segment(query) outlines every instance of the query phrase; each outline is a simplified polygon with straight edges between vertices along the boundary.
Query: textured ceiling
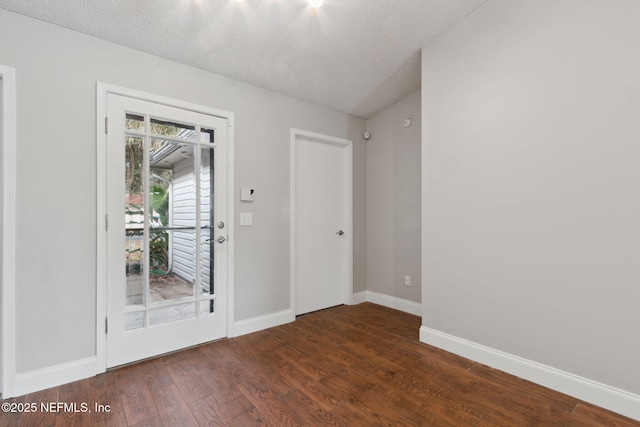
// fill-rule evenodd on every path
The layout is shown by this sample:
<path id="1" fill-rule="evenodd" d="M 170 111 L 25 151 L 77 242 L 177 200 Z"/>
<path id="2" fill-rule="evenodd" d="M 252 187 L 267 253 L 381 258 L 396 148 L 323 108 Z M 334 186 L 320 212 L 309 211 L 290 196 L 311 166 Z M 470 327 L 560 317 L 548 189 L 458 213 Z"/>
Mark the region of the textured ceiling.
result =
<path id="1" fill-rule="evenodd" d="M 324 5 L 318 9 L 310 8 L 305 0 L 246 0 L 242 3 L 227 0 L 0 0 L 0 7 L 139 50 L 364 118 L 370 117 L 420 88 L 420 48 L 487 0 L 324 0 Z"/>

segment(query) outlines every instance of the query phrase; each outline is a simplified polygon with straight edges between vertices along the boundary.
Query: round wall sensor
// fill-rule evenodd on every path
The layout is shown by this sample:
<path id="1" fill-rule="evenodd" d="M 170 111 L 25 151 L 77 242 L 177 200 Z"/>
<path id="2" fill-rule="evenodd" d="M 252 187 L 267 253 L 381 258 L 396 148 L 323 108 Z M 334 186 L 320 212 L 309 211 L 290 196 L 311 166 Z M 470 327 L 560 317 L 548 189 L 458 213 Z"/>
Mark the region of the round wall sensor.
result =
<path id="1" fill-rule="evenodd" d="M 405 118 L 403 122 L 403 127 L 409 129 L 407 128 L 411 128 L 413 124 L 413 119 L 411 118 Z"/>
<path id="2" fill-rule="evenodd" d="M 369 132 L 365 132 L 363 133 L 363 137 L 365 140 L 369 140 L 371 138 L 371 134 Z"/>

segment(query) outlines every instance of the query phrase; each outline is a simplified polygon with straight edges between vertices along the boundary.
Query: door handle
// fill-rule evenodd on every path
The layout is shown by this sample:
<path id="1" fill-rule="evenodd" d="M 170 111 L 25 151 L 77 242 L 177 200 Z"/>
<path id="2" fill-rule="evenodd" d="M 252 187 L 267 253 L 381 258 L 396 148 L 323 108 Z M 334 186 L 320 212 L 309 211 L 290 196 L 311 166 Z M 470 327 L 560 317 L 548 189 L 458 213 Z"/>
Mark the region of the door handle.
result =
<path id="1" fill-rule="evenodd" d="M 225 237 L 221 236 L 219 236 L 214 240 L 218 243 L 224 243 L 226 241 Z"/>
<path id="2" fill-rule="evenodd" d="M 339 236 L 341 236 L 345 234 L 343 230 L 339 230 L 339 231 L 335 233 Z"/>

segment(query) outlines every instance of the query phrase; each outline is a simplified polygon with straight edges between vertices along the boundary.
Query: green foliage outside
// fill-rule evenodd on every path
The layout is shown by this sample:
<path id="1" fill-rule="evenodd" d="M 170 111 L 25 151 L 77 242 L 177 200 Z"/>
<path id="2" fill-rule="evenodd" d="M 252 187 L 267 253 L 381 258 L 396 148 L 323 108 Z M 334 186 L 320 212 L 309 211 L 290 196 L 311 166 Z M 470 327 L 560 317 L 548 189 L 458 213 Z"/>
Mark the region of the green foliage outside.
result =
<path id="1" fill-rule="evenodd" d="M 160 230 L 150 230 L 149 248 L 150 254 L 150 271 L 155 275 L 165 275 L 169 273 L 169 258 L 168 254 L 169 248 L 169 239 L 168 232 Z M 162 225 L 168 225 L 169 191 L 161 186 L 155 185 L 151 187 L 151 212 L 158 212 Z"/>
<path id="2" fill-rule="evenodd" d="M 127 214 L 140 214 L 144 212 L 143 206 L 131 202 L 137 197 L 143 203 L 144 196 L 143 179 L 143 170 L 144 148 L 143 138 L 135 136 L 127 136 L 125 142 L 125 180 L 126 192 L 129 196 L 130 203 L 125 208 Z M 173 177 L 173 170 L 164 168 L 151 167 L 149 205 L 150 203 L 149 215 L 158 214 L 161 225 L 166 227 L 169 223 L 169 183 Z M 169 236 L 168 232 L 151 228 L 149 232 L 149 247 L 150 273 L 155 276 L 162 276 L 170 274 L 169 267 Z M 180 130 L 173 124 L 150 122 L 150 131 L 159 136 L 176 136 Z M 136 131 L 144 131 L 144 122 L 141 117 L 131 115 L 126 118 L 126 129 Z M 168 143 L 160 139 L 151 139 L 149 149 L 151 155 L 164 147 Z"/>

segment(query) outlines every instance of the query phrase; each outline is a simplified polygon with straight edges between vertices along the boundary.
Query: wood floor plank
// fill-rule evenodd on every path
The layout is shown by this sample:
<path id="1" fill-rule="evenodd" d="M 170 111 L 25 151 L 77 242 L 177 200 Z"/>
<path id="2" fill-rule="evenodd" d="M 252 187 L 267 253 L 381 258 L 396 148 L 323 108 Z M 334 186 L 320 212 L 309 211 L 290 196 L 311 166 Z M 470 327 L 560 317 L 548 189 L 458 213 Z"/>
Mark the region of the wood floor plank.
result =
<path id="1" fill-rule="evenodd" d="M 376 410 L 376 405 L 372 408 L 357 398 L 353 398 L 334 409 L 331 413 L 334 417 L 349 426 L 376 426 L 380 425 L 385 426 L 409 426 L 404 419 L 400 419 L 397 417 L 391 417 L 387 418 Z"/>
<path id="2" fill-rule="evenodd" d="M 260 415 L 258 411 L 254 407 L 254 411 L 243 413 L 243 414 L 233 419 L 229 425 L 235 427 L 246 427 L 265 426 L 269 426 L 278 427 L 277 425 L 275 426 L 262 417 Z"/>
<path id="3" fill-rule="evenodd" d="M 275 394 L 265 386 L 254 381 L 248 381 L 237 386 L 244 395 L 255 407 L 261 415 L 273 425 L 278 426 L 293 426 L 302 425 L 296 413 L 292 413 L 280 402 Z"/>
<path id="4" fill-rule="evenodd" d="M 230 424 L 234 424 L 234 420 L 241 419 L 248 420 L 252 419 L 261 424 L 265 424 L 267 423 L 253 404 L 234 386 L 237 393 L 233 399 L 229 398 L 222 403 L 224 411 L 228 414 L 231 420 Z M 221 401 L 216 398 L 219 403 Z"/>
<path id="5" fill-rule="evenodd" d="M 89 397 L 92 414 L 92 424 L 108 427 L 125 427 L 128 425 L 123 408 L 115 375 L 113 372 L 107 372 L 86 380 L 90 391 Z"/>
<path id="6" fill-rule="evenodd" d="M 427 344 L 421 343 L 421 342 L 408 339 L 397 341 L 396 346 L 400 348 L 420 354 L 421 354 L 426 361 L 434 360 L 461 367 L 464 371 L 470 368 L 475 364 L 475 362 L 457 355 L 453 354 Z"/>
<path id="7" fill-rule="evenodd" d="M 288 340 L 288 347 L 295 348 L 300 354 L 300 359 L 307 357 L 312 357 L 322 355 L 326 360 L 347 366 L 351 365 L 358 362 L 360 358 L 336 346 L 337 340 L 332 339 L 333 335 L 331 337 L 315 333 L 309 329 L 308 335 L 291 336 Z M 331 352 L 324 351 L 328 348 L 332 348 Z"/>
<path id="8" fill-rule="evenodd" d="M 409 423 L 415 425 L 450 425 L 463 421 L 465 425 L 475 425 L 479 418 L 458 413 L 454 416 L 447 416 L 446 412 L 439 411 L 441 407 L 448 407 L 450 402 L 441 402 L 438 406 L 438 401 L 427 396 L 412 387 L 411 383 L 401 381 L 398 377 L 405 372 L 405 368 L 390 361 L 380 358 L 374 360 L 365 360 L 351 368 L 344 378 L 350 383 L 357 383 L 359 377 L 361 382 L 365 381 L 374 385 L 365 392 L 365 396 L 371 396 L 371 402 L 382 401 L 390 405 L 389 411 L 393 409 Z M 440 416 L 435 419 L 433 414 L 437 414 Z M 365 404 L 369 400 L 362 399 Z M 425 408 L 430 409 L 425 412 Z"/>
<path id="9" fill-rule="evenodd" d="M 522 421 L 520 414 L 508 409 L 496 398 L 496 394 L 501 394 L 503 390 L 484 389 L 481 380 L 460 367 L 455 363 L 432 363 L 420 365 L 422 358 L 417 364 L 395 376 L 394 380 L 404 385 L 410 384 L 414 393 L 421 393 L 428 397 L 430 404 L 440 407 L 444 405 L 443 414 L 452 419 L 468 420 L 470 417 L 475 420 L 482 420 L 494 425 L 500 422 L 510 425 L 519 425 Z"/>
<path id="10" fill-rule="evenodd" d="M 153 399 L 158 409 L 158 412 L 164 426 L 167 427 L 197 427 L 198 423 L 185 400 L 175 384 L 170 385 L 170 386 L 153 390 Z"/>
<path id="11" fill-rule="evenodd" d="M 47 412 L 42 410 L 42 404 L 46 404 L 49 402 L 57 402 L 59 399 L 59 388 L 55 387 L 27 395 L 25 401 L 36 405 L 36 411 L 32 413 L 24 413 L 19 423 L 20 426 L 29 427 L 54 426 L 56 421 L 56 413 Z"/>
<path id="12" fill-rule="evenodd" d="M 173 379 L 170 374 L 167 368 L 167 364 L 163 363 L 160 358 L 154 358 L 143 361 L 138 364 L 139 372 L 142 377 L 146 382 L 149 388 L 160 388 L 168 386 L 173 383 Z"/>
<path id="13" fill-rule="evenodd" d="M 139 370 L 139 365 L 129 365 L 113 371 L 116 381 L 121 399 L 124 414 L 129 425 L 133 425 L 155 417 L 159 414 L 154 402 L 147 382 Z"/>
<path id="14" fill-rule="evenodd" d="M 89 387 L 88 379 L 79 381 L 63 385 L 59 387 L 58 402 L 64 406 L 56 408 L 56 418 L 54 426 L 59 427 L 81 427 L 91 425 L 92 421 L 92 414 L 85 410 L 85 405 L 92 403 L 88 401 L 91 391 Z"/>
<path id="15" fill-rule="evenodd" d="M 27 395 L 26 395 L 16 397 L 2 400 L 2 404 L 9 404 L 8 410 L 4 410 L 0 414 L 0 427 L 11 427 L 19 425 L 22 419 L 29 418 L 34 415 L 18 411 L 18 407 L 10 405 L 21 403 L 27 403 Z"/>
<path id="16" fill-rule="evenodd" d="M 417 379 L 410 369 L 405 369 L 389 377 L 389 385 L 382 387 L 378 386 L 374 390 L 380 394 L 384 393 L 390 401 L 400 408 L 404 408 L 417 415 L 426 416 L 429 424 L 438 425 L 441 421 L 450 425 L 476 425 L 481 424 L 481 414 L 475 413 L 456 397 L 451 391 L 448 383 L 435 376 L 429 380 Z M 385 374 L 381 370 L 379 374 Z"/>
<path id="17" fill-rule="evenodd" d="M 238 378 L 240 384 L 245 384 L 257 381 L 263 383 L 269 383 L 269 389 L 278 395 L 287 393 L 294 386 L 288 382 L 286 378 L 281 376 L 277 370 L 278 364 L 277 358 L 272 352 L 268 353 L 256 353 L 253 351 L 248 351 L 242 352 L 242 347 L 238 348 L 233 349 L 239 357 L 243 359 L 246 369 L 242 370 L 237 370 L 234 372 Z"/>
<path id="18" fill-rule="evenodd" d="M 477 425 L 482 417 L 467 408 L 456 403 L 445 391 L 449 385 L 444 382 L 436 380 L 427 382 L 429 392 L 425 392 L 424 384 L 418 389 L 410 379 L 411 370 L 378 356 L 372 356 L 372 358 L 354 366 L 349 378 L 349 382 L 355 382 L 357 377 L 365 379 L 373 385 L 367 392 L 387 401 L 411 424 L 418 425 L 425 423 L 437 425 L 439 420 L 444 424 Z M 428 414 L 437 414 L 437 418 L 429 417 Z"/>
<path id="19" fill-rule="evenodd" d="M 301 390 L 293 390 L 288 394 L 280 397 L 280 401 L 288 408 L 290 412 L 298 415 L 302 420 L 304 425 L 315 426 L 347 426 L 335 417 L 321 405 Z"/>
<path id="20" fill-rule="evenodd" d="M 310 397 L 325 410 L 329 412 L 334 409 L 342 403 L 337 394 L 333 392 L 329 389 L 319 382 L 312 382 L 303 389 L 304 393 Z"/>
<path id="21" fill-rule="evenodd" d="M 499 401 L 501 405 L 508 405 L 511 411 L 521 415 L 528 420 L 542 422 L 549 417 L 561 416 L 571 413 L 576 405 L 576 399 L 566 395 L 555 393 L 546 388 L 508 374 L 504 372 L 476 363 L 468 372 L 483 380 L 488 388 L 495 393 L 495 401 Z"/>
<path id="22" fill-rule="evenodd" d="M 202 376 L 203 383 L 207 386 L 212 396 L 214 396 L 220 403 L 225 404 L 229 401 L 232 400 L 241 395 L 236 386 L 238 384 L 238 380 L 236 376 L 229 373 L 222 369 L 218 369 L 207 373 Z"/>
<path id="23" fill-rule="evenodd" d="M 296 350 L 289 346 L 285 346 L 274 351 L 272 355 L 271 359 L 275 365 L 274 368 L 278 373 L 281 376 L 290 384 L 292 388 L 305 388 L 316 380 L 315 376 L 302 366 L 300 365 L 299 360 L 304 358 L 304 356 L 299 354 Z"/>
<path id="24" fill-rule="evenodd" d="M 227 426 L 230 424 L 231 420 L 227 412 L 223 410 L 222 405 L 212 396 L 193 402 L 189 404 L 190 409 L 199 425 L 204 426 Z"/>
<path id="25" fill-rule="evenodd" d="M 235 426 L 361 426 L 365 425 L 426 426 L 640 426 L 638 422 L 418 341 L 420 317 L 369 303 L 353 306 L 339 306 L 301 316 L 294 322 L 236 338 L 220 340 L 119 368 L 95 377 L 5 401 L 26 403 L 59 402 L 109 405 L 111 412 L 99 414 L 78 412 L 38 413 L 0 413 L 0 427 L 33 426 L 137 426 L 141 427 L 214 425 Z"/>
<path id="26" fill-rule="evenodd" d="M 343 416 L 348 417 L 344 420 L 348 423 L 352 423 L 355 419 L 359 419 L 365 423 L 391 425 L 395 422 L 399 425 L 404 425 L 404 421 L 389 416 L 386 404 L 375 399 L 371 399 L 365 392 L 376 386 L 374 382 L 369 381 L 365 378 L 352 374 L 352 368 L 349 368 L 322 379 L 321 382 L 325 388 L 331 391 L 336 398 L 340 401 L 340 405 L 330 411 L 333 416 L 339 419 Z"/>
<path id="27" fill-rule="evenodd" d="M 204 398 L 211 395 L 208 388 L 203 382 L 200 375 L 196 370 L 193 363 L 188 359 L 177 362 L 167 365 L 167 369 L 178 389 L 187 403 L 193 402 Z"/>
<path id="28" fill-rule="evenodd" d="M 158 416 L 142 422 L 134 425 L 136 427 L 164 427 L 164 425 L 161 420 L 160 416 Z"/>

